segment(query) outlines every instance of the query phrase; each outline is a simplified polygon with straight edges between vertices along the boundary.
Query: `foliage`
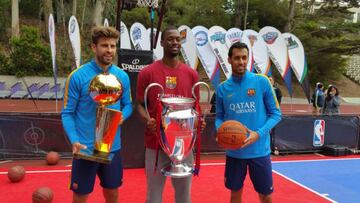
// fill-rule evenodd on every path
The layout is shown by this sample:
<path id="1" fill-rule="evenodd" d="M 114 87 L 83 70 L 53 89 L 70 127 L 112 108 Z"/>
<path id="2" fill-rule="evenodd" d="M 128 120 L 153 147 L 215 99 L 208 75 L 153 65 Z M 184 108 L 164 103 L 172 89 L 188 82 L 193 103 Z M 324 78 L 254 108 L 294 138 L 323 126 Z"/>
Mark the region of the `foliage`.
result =
<path id="1" fill-rule="evenodd" d="M 4 55 L 1 51 L 0 54 L 0 74 L 6 74 L 9 70 L 10 69 L 9 64 L 9 58 L 5 56 L 5 53 Z"/>
<path id="2" fill-rule="evenodd" d="M 318 10 L 309 13 L 306 7 L 306 4 L 298 4 L 297 11 L 298 14 L 295 18 L 295 29 L 291 32 L 294 34 L 301 40 L 304 46 L 308 63 L 310 80 L 314 83 L 320 81 L 336 80 L 344 71 L 347 64 L 347 61 L 344 55 L 358 54 L 360 49 L 360 38 L 359 33 L 360 23 L 356 24 L 348 21 L 351 13 L 347 9 L 347 7 L 340 7 L 337 0 L 334 4 L 327 0 L 324 4 L 318 5 L 319 6 Z"/>
<path id="3" fill-rule="evenodd" d="M 248 14 L 247 21 L 247 29 L 251 29 L 258 30 L 266 26 L 272 26 L 282 31 L 283 28 L 287 20 L 288 5 L 288 1 L 270 0 L 249 0 Z"/>
<path id="4" fill-rule="evenodd" d="M 20 0 L 19 3 L 19 11 L 21 12 L 20 14 L 37 18 L 39 17 L 40 9 L 41 9 L 40 4 L 41 6 L 41 0 L 34 0 L 28 1 L 24 0 L 22 1 Z"/>
<path id="5" fill-rule="evenodd" d="M 11 50 L 10 58 L 11 64 L 11 68 L 7 74 L 20 76 L 29 75 L 41 75 L 52 76 L 52 70 L 50 48 L 41 42 L 40 37 L 38 30 L 34 27 L 28 26 L 22 26 L 20 37 L 15 37 L 10 39 Z"/>
<path id="6" fill-rule="evenodd" d="M 11 10 L 9 9 L 10 5 L 10 0 L 0 0 L 0 41 L 2 41 L 6 39 L 6 33 L 7 29 L 6 28 L 10 27 L 10 25 L 11 21 L 7 20 L 10 19 L 7 17 L 11 15 Z"/>

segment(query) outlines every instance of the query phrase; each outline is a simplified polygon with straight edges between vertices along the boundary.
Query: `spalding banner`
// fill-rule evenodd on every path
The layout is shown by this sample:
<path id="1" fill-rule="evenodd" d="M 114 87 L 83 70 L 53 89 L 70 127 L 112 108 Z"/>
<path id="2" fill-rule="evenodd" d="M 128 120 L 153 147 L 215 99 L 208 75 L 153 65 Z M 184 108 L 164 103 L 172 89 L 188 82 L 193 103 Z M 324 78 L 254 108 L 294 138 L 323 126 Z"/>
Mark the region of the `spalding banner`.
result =
<path id="1" fill-rule="evenodd" d="M 152 51 L 128 50 L 130 49 L 120 49 L 118 56 L 119 61 L 118 62 L 118 66 L 122 69 L 128 73 L 131 82 L 131 94 L 132 98 L 136 98 L 136 88 L 138 73 L 146 66 L 152 63 L 153 61 L 153 55 Z"/>

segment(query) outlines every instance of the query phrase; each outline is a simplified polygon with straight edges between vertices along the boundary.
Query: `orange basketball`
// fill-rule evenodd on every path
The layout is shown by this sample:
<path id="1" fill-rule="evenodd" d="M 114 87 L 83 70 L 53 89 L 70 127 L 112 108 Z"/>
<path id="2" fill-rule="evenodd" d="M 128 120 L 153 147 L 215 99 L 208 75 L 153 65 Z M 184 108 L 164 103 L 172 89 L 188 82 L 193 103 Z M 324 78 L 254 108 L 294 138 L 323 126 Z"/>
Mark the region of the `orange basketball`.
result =
<path id="1" fill-rule="evenodd" d="M 58 153 L 53 151 L 50 151 L 46 156 L 46 163 L 49 165 L 56 165 L 59 161 L 60 157 Z"/>
<path id="2" fill-rule="evenodd" d="M 41 187 L 34 191 L 32 195 L 32 202 L 35 203 L 51 203 L 53 199 L 53 193 L 51 189 L 47 187 Z"/>
<path id="3" fill-rule="evenodd" d="M 11 182 L 19 182 L 24 178 L 25 174 L 25 170 L 23 166 L 18 165 L 16 166 L 11 167 L 8 171 L 8 177 Z"/>
<path id="4" fill-rule="evenodd" d="M 247 131 L 246 127 L 239 122 L 234 120 L 228 120 L 223 123 L 219 128 L 217 132 L 217 140 L 218 144 L 226 149 L 237 149 L 239 148 L 243 145 L 244 141 L 247 137 Z"/>

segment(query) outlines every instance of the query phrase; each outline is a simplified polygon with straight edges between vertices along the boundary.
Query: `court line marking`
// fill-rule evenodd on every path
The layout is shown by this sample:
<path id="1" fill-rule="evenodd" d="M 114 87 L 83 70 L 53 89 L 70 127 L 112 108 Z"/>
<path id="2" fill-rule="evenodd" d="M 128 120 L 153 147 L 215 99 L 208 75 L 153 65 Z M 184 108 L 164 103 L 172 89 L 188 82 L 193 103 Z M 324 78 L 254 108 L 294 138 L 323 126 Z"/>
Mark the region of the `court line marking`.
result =
<path id="1" fill-rule="evenodd" d="M 319 196 L 320 196 L 325 199 L 331 201 L 329 202 L 337 203 L 336 201 L 328 197 L 327 196 L 320 193 L 300 183 L 294 180 L 289 177 L 288 177 L 277 171 L 273 170 L 272 169 L 273 173 L 275 173 L 280 176 L 297 185 Z"/>
<path id="2" fill-rule="evenodd" d="M 318 159 L 302 160 L 289 160 L 279 161 L 281 160 L 277 161 L 272 161 L 272 163 L 286 163 L 303 162 L 311 162 L 320 161 L 318 162 L 323 161 L 339 161 L 356 160 L 360 160 L 360 158 L 330 158 L 328 159 Z"/>
<path id="3" fill-rule="evenodd" d="M 27 170 L 26 173 L 27 174 L 45 173 L 58 173 L 71 172 L 71 170 L 69 169 L 65 169 L 67 170 Z M 0 172 L 0 175 L 4 175 L 8 174 L 8 172 Z"/>
<path id="4" fill-rule="evenodd" d="M 305 160 L 301 160 L 283 161 L 272 161 L 272 163 L 283 163 L 298 162 L 302 162 L 321 161 L 331 161 L 338 160 L 342 161 L 347 160 L 356 160 L 360 159 L 360 158 L 336 158 L 332 159 L 323 159 Z M 65 169 L 63 170 L 28 170 L 25 172 L 30 174 L 33 173 L 56 173 L 71 172 L 71 169 Z M 225 162 L 211 162 L 207 163 L 202 163 L 201 166 L 224 166 L 225 164 Z M 8 173 L 7 171 L 5 172 L 0 172 L 0 175 L 3 175 Z M 63 167 L 71 167 L 71 165 L 67 165 Z M 123 169 L 126 170 L 128 169 Z"/>
<path id="5" fill-rule="evenodd" d="M 13 161 L 11 160 L 7 160 L 3 161 L 0 161 L 0 164 L 11 162 Z"/>

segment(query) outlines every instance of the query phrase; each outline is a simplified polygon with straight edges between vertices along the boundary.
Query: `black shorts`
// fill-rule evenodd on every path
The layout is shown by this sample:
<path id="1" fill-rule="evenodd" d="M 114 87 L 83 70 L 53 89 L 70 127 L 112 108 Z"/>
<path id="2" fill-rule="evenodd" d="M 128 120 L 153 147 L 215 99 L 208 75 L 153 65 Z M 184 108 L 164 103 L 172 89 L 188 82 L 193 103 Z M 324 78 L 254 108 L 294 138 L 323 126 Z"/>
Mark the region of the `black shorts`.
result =
<path id="1" fill-rule="evenodd" d="M 71 178 L 70 189 L 76 193 L 82 195 L 92 193 L 96 177 L 97 174 L 100 180 L 100 185 L 104 188 L 109 189 L 113 189 L 117 188 L 122 185 L 123 172 L 122 161 L 120 153 L 120 150 L 113 152 L 114 156 L 110 164 L 103 164 L 91 161 L 80 159 L 73 159 L 72 165 Z"/>
<path id="2" fill-rule="evenodd" d="M 250 178 L 254 186 L 255 190 L 259 193 L 263 195 L 270 195 L 273 191 L 272 167 L 271 164 L 270 155 L 266 155 L 268 156 L 250 159 L 239 159 L 227 156 L 226 156 L 225 179 L 225 187 L 233 191 L 239 191 L 243 186 L 243 185 L 248 169 L 249 171 Z"/>

